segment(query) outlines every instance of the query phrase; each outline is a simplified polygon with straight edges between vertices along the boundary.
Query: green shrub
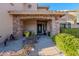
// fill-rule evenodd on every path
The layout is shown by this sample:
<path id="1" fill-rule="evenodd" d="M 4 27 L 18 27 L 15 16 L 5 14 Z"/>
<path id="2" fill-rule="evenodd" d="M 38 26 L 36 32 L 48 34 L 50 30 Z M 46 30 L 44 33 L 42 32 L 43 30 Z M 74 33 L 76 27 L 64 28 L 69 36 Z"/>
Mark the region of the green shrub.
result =
<path id="1" fill-rule="evenodd" d="M 61 29 L 61 33 L 58 34 L 53 36 L 52 38 L 55 43 L 60 50 L 66 55 L 71 56 L 79 56 L 79 29 L 75 28 L 65 28 L 67 29 L 63 28 Z"/>
<path id="2" fill-rule="evenodd" d="M 70 34 L 74 36 L 79 38 L 79 29 L 77 28 L 69 28 L 71 29 L 67 28 L 67 29 L 62 28 L 61 31 L 61 33 L 65 33 Z"/>
<path id="3" fill-rule="evenodd" d="M 30 32 L 24 32 L 25 37 L 29 37 L 30 36 Z"/>
<path id="4" fill-rule="evenodd" d="M 56 44 L 55 37 L 57 35 L 52 35 L 54 36 L 51 36 L 52 41 Z"/>
<path id="5" fill-rule="evenodd" d="M 35 33 L 30 31 L 27 31 L 23 33 L 23 36 L 28 37 L 37 35 Z"/>
<path id="6" fill-rule="evenodd" d="M 57 35 L 54 37 L 57 47 L 66 55 L 71 56 L 78 56 L 79 54 L 78 50 L 79 48 L 79 39 L 78 38 L 74 38 L 76 37 L 69 34 L 63 33 L 61 33 Z"/>

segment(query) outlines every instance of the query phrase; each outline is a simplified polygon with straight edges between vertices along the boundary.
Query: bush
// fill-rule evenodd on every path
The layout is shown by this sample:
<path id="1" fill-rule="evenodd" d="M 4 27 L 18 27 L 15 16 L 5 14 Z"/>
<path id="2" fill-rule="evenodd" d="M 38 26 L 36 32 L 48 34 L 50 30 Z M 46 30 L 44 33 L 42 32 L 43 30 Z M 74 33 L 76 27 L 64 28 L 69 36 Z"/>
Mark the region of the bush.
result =
<path id="1" fill-rule="evenodd" d="M 51 36 L 52 41 L 56 44 L 55 37 L 57 35 L 52 35 L 54 36 Z"/>
<path id="2" fill-rule="evenodd" d="M 78 38 L 74 38 L 76 37 L 69 34 L 63 33 L 61 33 L 59 34 L 54 37 L 55 39 L 56 44 L 57 46 L 65 55 L 70 56 L 78 56 L 79 54 L 78 50 L 79 48 L 79 39 Z"/>
<path id="3" fill-rule="evenodd" d="M 61 33 L 65 33 L 70 34 L 74 36 L 79 38 L 79 29 L 77 28 L 72 28 L 68 29 L 70 28 L 64 29 L 65 28 L 61 29 Z"/>
<path id="4" fill-rule="evenodd" d="M 30 36 L 30 32 L 25 32 L 23 33 L 25 37 L 29 37 Z"/>

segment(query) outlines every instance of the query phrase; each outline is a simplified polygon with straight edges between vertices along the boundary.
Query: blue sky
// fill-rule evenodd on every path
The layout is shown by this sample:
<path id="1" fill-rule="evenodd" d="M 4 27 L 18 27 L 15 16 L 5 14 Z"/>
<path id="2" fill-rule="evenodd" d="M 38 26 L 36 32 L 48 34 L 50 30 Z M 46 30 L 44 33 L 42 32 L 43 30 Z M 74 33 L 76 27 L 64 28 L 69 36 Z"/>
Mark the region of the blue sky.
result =
<path id="1" fill-rule="evenodd" d="M 79 10 L 79 3 L 40 3 L 37 5 L 42 6 L 49 6 L 49 10 Z"/>

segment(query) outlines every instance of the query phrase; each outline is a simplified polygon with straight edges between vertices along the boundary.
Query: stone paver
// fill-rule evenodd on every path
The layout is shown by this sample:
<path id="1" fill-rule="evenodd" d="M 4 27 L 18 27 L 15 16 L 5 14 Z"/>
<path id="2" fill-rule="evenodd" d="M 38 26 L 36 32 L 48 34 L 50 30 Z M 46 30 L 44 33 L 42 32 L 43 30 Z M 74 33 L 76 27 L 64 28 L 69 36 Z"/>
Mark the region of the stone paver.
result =
<path id="1" fill-rule="evenodd" d="M 35 50 L 30 53 L 29 55 L 32 56 L 62 56 L 64 54 L 60 54 L 60 53 L 57 48 L 49 37 L 45 36 L 41 36 L 40 39 L 39 39 L 37 44 L 35 44 Z"/>

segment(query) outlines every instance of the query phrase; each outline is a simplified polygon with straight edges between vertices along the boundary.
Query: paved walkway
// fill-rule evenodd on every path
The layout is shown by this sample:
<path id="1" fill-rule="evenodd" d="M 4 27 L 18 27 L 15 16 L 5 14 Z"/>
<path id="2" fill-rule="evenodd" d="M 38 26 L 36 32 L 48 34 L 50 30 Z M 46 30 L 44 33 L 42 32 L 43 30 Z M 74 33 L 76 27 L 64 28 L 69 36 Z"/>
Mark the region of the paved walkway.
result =
<path id="1" fill-rule="evenodd" d="M 40 36 L 40 37 L 37 43 L 35 44 L 34 51 L 31 51 L 29 55 L 30 56 L 62 56 L 64 54 L 60 54 L 60 53 L 57 48 L 49 37 L 45 36 Z M 10 41 L 9 44 L 8 42 L 6 47 L 4 47 L 1 43 L 0 46 L 0 51 L 6 51 L 15 50 L 16 51 L 22 48 L 22 38 L 18 40 Z"/>
<path id="2" fill-rule="evenodd" d="M 7 46 L 4 46 L 1 42 L 0 47 L 0 52 L 3 51 L 14 51 L 12 50 L 16 51 L 20 50 L 22 47 L 22 39 L 20 39 L 18 40 L 8 41 L 7 44 Z"/>
<path id="3" fill-rule="evenodd" d="M 39 39 L 37 44 L 35 44 L 34 52 L 33 50 L 29 55 L 30 56 L 62 56 L 64 54 L 60 54 L 60 53 L 57 48 L 49 37 L 45 36 L 41 36 Z"/>

